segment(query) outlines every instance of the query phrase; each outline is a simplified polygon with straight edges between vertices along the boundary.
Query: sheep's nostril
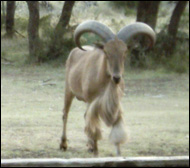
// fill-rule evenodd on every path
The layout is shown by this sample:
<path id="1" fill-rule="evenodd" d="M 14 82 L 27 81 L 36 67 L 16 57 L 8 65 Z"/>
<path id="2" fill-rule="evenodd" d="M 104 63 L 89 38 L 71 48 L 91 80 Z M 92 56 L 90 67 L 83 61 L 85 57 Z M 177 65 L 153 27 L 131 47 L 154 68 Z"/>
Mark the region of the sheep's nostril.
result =
<path id="1" fill-rule="evenodd" d="M 119 76 L 113 76 L 113 79 L 116 84 L 118 84 L 120 81 L 121 77 Z"/>

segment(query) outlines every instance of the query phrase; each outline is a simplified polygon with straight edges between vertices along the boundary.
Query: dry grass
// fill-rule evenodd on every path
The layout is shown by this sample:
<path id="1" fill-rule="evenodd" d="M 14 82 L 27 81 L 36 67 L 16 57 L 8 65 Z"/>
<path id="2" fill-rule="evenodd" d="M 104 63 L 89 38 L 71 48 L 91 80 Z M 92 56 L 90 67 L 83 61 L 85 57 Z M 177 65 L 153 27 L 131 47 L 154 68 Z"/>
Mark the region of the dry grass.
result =
<path id="1" fill-rule="evenodd" d="M 62 128 L 62 113 L 64 89 L 64 68 L 60 67 L 56 68 L 50 65 L 36 66 L 22 66 L 2 65 L 1 70 L 1 110 L 1 158 L 58 157 L 62 158 L 81 157 L 93 157 L 86 152 L 86 137 L 84 133 L 84 120 L 83 116 L 85 111 L 85 104 L 76 100 L 73 103 L 69 118 L 68 130 L 69 146 L 68 152 L 62 152 L 58 150 Z M 125 96 L 123 99 L 123 105 L 125 113 L 125 118 L 130 134 L 130 141 L 122 147 L 123 156 L 129 156 L 188 155 L 189 151 L 189 77 L 185 73 L 184 75 L 168 74 L 159 72 L 149 71 L 137 72 L 126 72 L 125 80 L 126 84 Z M 108 142 L 109 129 L 103 126 L 103 140 L 99 142 L 100 152 L 100 156 L 115 156 L 114 147 Z M 43 83 L 48 80 L 48 83 Z"/>

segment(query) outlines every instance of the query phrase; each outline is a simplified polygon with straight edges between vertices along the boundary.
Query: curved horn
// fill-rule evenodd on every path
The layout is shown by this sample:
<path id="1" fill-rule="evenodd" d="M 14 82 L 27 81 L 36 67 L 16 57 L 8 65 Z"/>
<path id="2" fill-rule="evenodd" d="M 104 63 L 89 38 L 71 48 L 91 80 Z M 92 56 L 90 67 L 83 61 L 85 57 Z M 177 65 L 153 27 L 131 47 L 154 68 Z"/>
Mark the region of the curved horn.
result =
<path id="1" fill-rule="evenodd" d="M 148 36 L 151 42 L 149 47 L 151 47 L 155 44 L 156 40 L 156 35 L 154 31 L 151 27 L 144 23 L 138 22 L 137 23 L 131 24 L 127 26 L 126 26 L 119 31 L 117 35 L 117 37 L 125 42 L 127 42 L 133 37 L 140 34 Z"/>
<path id="2" fill-rule="evenodd" d="M 102 38 L 104 42 L 105 41 L 106 42 L 114 38 L 115 36 L 109 28 L 105 25 L 96 21 L 88 21 L 84 22 L 77 27 L 74 33 L 74 39 L 76 44 L 80 49 L 85 50 L 81 47 L 80 43 L 80 39 L 81 35 L 87 32 L 91 32 L 96 34 Z"/>

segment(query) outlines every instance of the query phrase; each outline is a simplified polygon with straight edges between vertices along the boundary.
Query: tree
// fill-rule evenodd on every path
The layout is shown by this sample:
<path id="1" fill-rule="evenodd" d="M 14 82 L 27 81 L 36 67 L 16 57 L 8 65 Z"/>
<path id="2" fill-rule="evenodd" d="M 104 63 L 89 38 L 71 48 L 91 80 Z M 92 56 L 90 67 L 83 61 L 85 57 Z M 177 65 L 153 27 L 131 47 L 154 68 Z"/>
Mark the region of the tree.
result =
<path id="1" fill-rule="evenodd" d="M 75 1 L 65 1 L 62 11 L 62 13 L 58 23 L 55 30 L 56 30 L 57 33 L 57 29 L 58 30 L 62 32 L 64 32 L 64 31 L 68 25 L 71 17 L 73 6 L 74 8 Z"/>
<path id="2" fill-rule="evenodd" d="M 14 34 L 14 18 L 16 5 L 16 1 L 7 1 L 7 7 L 6 22 L 6 36 L 12 38 Z"/>
<path id="3" fill-rule="evenodd" d="M 39 62 L 40 60 L 40 50 L 41 50 L 40 46 L 39 29 L 39 17 L 40 19 L 39 10 L 39 1 L 26 1 L 28 5 L 29 13 L 29 18 L 28 29 L 29 47 L 29 57 L 31 62 Z"/>
<path id="4" fill-rule="evenodd" d="M 40 7 L 41 7 L 48 11 L 52 11 L 53 10 L 53 6 L 51 5 L 49 1 L 39 1 L 40 3 Z"/>
<path id="5" fill-rule="evenodd" d="M 179 25 L 180 19 L 184 11 L 188 1 L 178 1 L 178 2 L 175 8 L 171 17 L 170 23 L 168 27 L 168 34 L 173 38 L 175 39 L 177 35 Z"/>
<path id="6" fill-rule="evenodd" d="M 75 1 L 65 1 L 59 21 L 55 28 L 51 43 L 49 47 L 49 50 L 47 54 L 48 59 L 52 59 L 57 58 L 60 54 L 60 52 L 63 46 L 64 36 L 65 33 L 71 17 L 73 6 L 74 8 Z"/>
<path id="7" fill-rule="evenodd" d="M 171 17 L 170 22 L 168 26 L 167 32 L 166 39 L 163 43 L 162 47 L 165 52 L 166 56 L 169 57 L 172 55 L 175 50 L 177 41 L 177 34 L 178 30 L 181 17 L 184 11 L 188 1 L 178 1 L 175 8 L 174 9 L 174 10 Z"/>
<path id="8" fill-rule="evenodd" d="M 2 5 L 2 11 L 1 20 L 2 18 L 1 23 L 1 27 L 3 23 L 4 25 L 6 18 L 5 5 L 5 1 L 1 1 Z"/>
<path id="9" fill-rule="evenodd" d="M 137 9 L 137 22 L 143 22 L 147 24 L 153 28 L 154 29 L 156 28 L 157 18 L 159 7 L 161 1 L 139 1 Z M 145 58 L 143 55 L 149 51 L 147 51 L 143 50 L 145 49 L 143 47 L 145 43 L 146 45 L 146 39 L 144 36 L 140 36 L 137 38 L 139 43 L 140 45 L 141 43 L 140 47 L 134 48 L 131 53 L 132 56 L 131 57 L 130 64 L 133 66 L 143 67 L 145 64 Z"/>
<path id="10" fill-rule="evenodd" d="M 137 20 L 138 22 L 142 22 L 146 23 L 152 27 L 154 30 L 156 26 L 158 12 L 160 3 L 162 1 L 139 1 L 137 12 Z"/>

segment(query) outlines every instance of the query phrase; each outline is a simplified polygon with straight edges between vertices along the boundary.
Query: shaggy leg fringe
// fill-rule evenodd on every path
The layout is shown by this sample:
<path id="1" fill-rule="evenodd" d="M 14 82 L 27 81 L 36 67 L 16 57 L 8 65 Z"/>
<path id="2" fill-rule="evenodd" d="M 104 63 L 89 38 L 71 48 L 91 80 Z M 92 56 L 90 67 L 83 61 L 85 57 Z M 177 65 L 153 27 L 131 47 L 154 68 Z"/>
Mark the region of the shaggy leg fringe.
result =
<path id="1" fill-rule="evenodd" d="M 112 143 L 116 145 L 125 143 L 126 142 L 128 138 L 126 129 L 122 118 L 121 118 L 113 125 L 109 138 L 111 142 Z"/>

